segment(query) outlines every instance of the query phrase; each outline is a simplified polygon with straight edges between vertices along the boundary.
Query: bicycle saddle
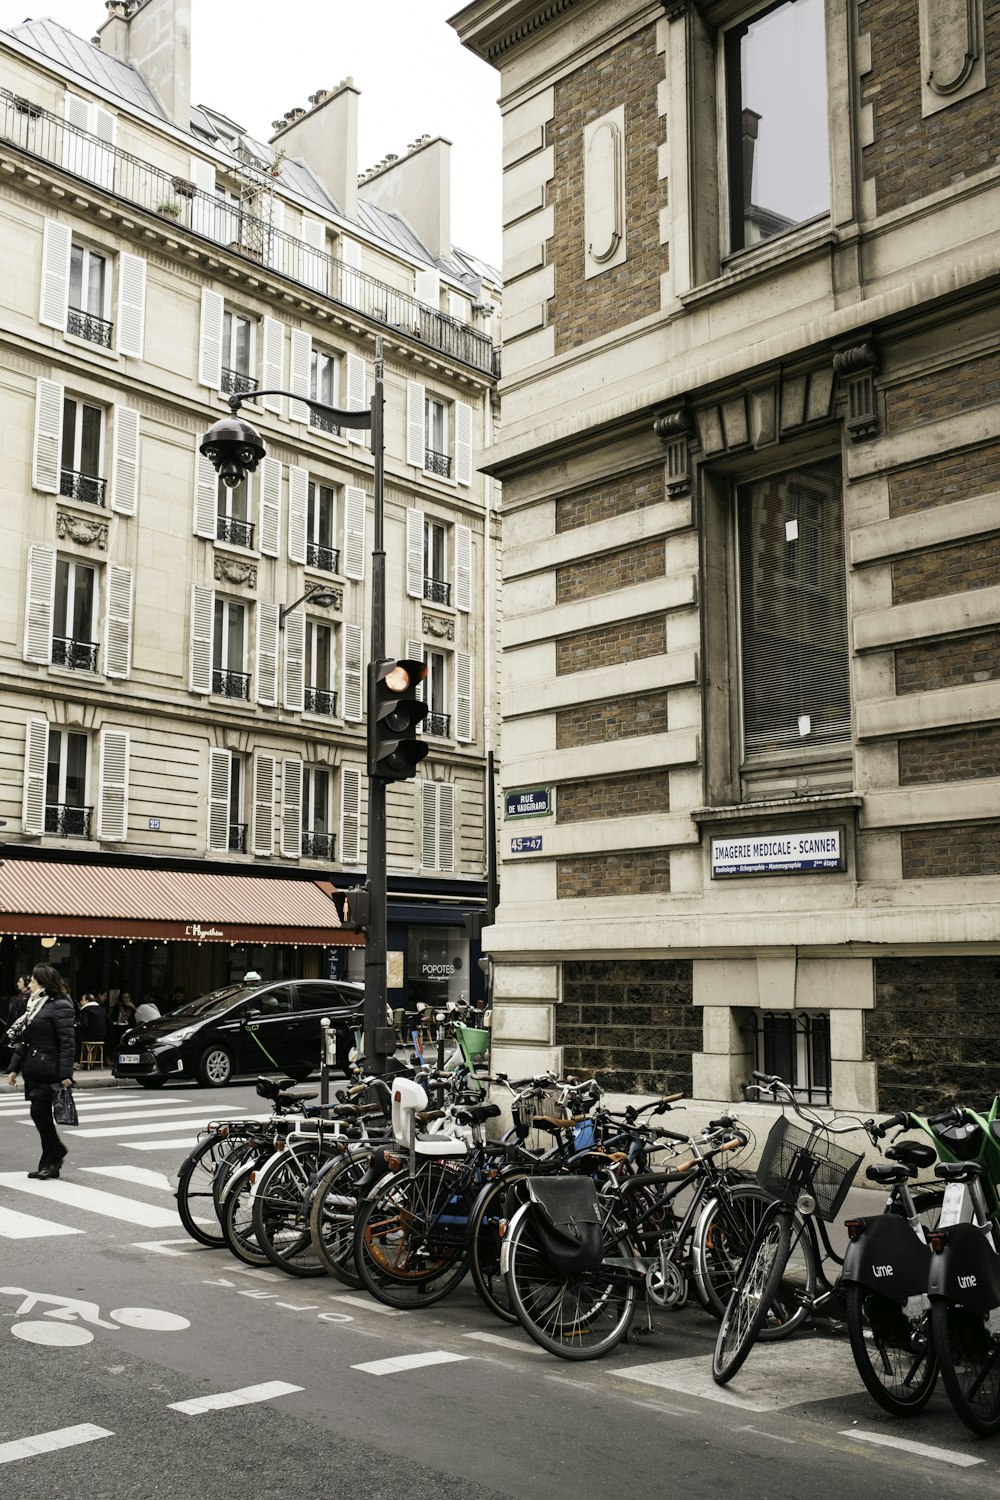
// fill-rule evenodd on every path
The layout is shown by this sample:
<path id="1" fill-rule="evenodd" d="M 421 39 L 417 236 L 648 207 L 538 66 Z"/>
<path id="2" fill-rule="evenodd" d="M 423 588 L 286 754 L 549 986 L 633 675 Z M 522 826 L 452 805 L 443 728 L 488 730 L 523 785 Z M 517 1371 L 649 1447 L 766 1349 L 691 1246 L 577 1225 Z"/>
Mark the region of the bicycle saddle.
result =
<path id="1" fill-rule="evenodd" d="M 500 1107 L 493 1104 L 481 1105 L 461 1108 L 455 1111 L 455 1117 L 458 1123 L 464 1125 L 474 1125 L 481 1124 L 490 1119 L 499 1117 L 501 1113 Z"/>
<path id="2" fill-rule="evenodd" d="M 935 1176 L 946 1181 L 967 1181 L 974 1177 L 981 1177 L 985 1175 L 985 1168 L 982 1162 L 977 1161 L 939 1162 L 935 1168 Z"/>
<path id="3" fill-rule="evenodd" d="M 885 1150 L 885 1154 L 888 1159 L 903 1163 L 907 1166 L 920 1169 L 930 1167 L 936 1160 L 936 1153 L 930 1142 L 899 1140 Z"/>

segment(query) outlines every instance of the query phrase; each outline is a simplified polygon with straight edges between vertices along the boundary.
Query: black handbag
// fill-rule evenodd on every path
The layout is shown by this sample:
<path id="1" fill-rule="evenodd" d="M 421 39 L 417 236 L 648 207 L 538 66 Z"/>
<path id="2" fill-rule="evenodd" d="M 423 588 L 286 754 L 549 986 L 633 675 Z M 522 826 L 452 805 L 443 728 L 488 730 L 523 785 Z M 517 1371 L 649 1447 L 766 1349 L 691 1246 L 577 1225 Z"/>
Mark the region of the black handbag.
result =
<path id="1" fill-rule="evenodd" d="M 71 1089 L 64 1086 L 53 1086 L 53 1099 L 52 1112 L 54 1123 L 65 1126 L 79 1126 L 79 1120 L 74 1098 Z"/>

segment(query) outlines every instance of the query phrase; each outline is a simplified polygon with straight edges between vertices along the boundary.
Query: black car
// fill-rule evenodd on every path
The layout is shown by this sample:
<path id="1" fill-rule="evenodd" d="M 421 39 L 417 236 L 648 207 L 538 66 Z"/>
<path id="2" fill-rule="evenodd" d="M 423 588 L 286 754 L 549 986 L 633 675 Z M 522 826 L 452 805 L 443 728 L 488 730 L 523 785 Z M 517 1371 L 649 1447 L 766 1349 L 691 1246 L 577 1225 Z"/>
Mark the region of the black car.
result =
<path id="1" fill-rule="evenodd" d="M 345 1070 L 356 1031 L 363 1027 L 364 987 L 343 981 L 291 980 L 271 983 L 229 986 L 193 1000 L 167 1015 L 124 1032 L 115 1050 L 111 1067 L 115 1078 L 132 1079 L 149 1088 L 161 1086 L 170 1078 L 194 1078 L 204 1086 L 221 1086 L 235 1076 L 278 1071 L 303 1080 L 318 1069 L 321 1058 L 323 1017 L 328 1017 L 335 1035 L 337 1065 Z"/>

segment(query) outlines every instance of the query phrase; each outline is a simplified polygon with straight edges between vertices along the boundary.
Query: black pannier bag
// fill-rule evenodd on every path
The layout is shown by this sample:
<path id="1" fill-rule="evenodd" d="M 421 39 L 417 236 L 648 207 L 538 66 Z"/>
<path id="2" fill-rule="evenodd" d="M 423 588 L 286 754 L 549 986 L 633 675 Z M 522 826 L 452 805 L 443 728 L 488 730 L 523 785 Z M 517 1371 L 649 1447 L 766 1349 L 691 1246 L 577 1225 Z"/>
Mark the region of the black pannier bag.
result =
<path id="1" fill-rule="evenodd" d="M 591 1271 L 600 1265 L 604 1256 L 601 1212 L 595 1185 L 590 1179 L 574 1177 L 545 1177 L 526 1180 L 530 1209 L 543 1253 L 557 1271 L 567 1273 Z"/>

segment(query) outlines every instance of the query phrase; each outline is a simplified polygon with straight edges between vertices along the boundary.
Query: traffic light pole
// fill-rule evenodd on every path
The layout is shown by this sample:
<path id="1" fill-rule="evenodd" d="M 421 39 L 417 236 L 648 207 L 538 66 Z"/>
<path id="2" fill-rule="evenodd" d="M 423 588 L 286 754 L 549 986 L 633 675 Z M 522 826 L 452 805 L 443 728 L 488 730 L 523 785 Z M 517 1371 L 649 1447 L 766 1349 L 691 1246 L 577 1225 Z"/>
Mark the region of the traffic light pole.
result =
<path id="1" fill-rule="evenodd" d="M 369 1071 L 384 1073 L 387 1057 L 379 1045 L 380 1033 L 386 1025 L 387 991 L 386 781 L 368 773 L 368 819 L 367 864 L 370 911 L 365 953 L 364 1051 Z M 375 665 L 385 658 L 384 445 L 384 404 L 382 339 L 376 338 L 373 396 L 371 402 L 371 433 L 374 475 L 374 534 L 372 558 L 371 660 Z M 370 721 L 374 704 L 374 674 L 370 667 L 367 684 L 367 713 Z"/>

